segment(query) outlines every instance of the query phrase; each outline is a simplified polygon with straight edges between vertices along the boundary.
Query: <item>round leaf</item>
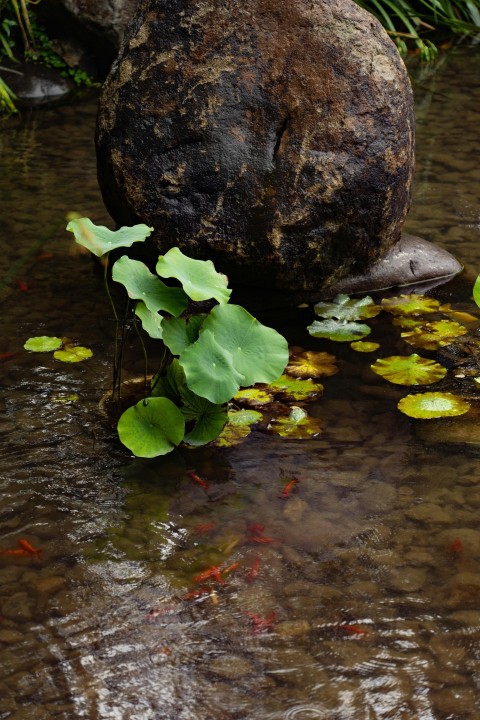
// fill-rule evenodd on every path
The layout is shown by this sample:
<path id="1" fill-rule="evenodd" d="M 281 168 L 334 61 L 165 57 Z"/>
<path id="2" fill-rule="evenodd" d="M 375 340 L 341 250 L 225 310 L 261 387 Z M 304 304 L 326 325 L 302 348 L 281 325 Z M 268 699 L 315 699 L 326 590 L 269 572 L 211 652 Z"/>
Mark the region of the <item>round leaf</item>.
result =
<path id="1" fill-rule="evenodd" d="M 214 440 L 218 437 L 227 421 L 227 414 L 225 410 L 225 406 L 212 403 L 208 400 L 195 394 L 184 386 L 180 388 L 181 399 L 183 403 L 181 411 L 187 423 L 193 421 L 195 423 L 193 429 L 185 435 L 184 441 L 191 445 L 198 446 L 206 444 Z"/>
<path id="2" fill-rule="evenodd" d="M 409 331 L 401 333 L 401 337 L 412 346 L 430 350 L 435 350 L 439 348 L 452 343 L 456 337 L 459 337 L 467 333 L 467 328 L 453 321 L 447 320 L 441 320 L 430 323 L 426 323 Z"/>
<path id="3" fill-rule="evenodd" d="M 432 384 L 439 381 L 446 375 L 447 369 L 435 361 L 421 357 L 417 354 L 413 354 L 408 356 L 392 356 L 385 358 L 378 359 L 375 363 L 371 365 L 371 369 L 377 374 L 383 377 L 391 383 L 403 385 L 413 385 Z"/>
<path id="4" fill-rule="evenodd" d="M 348 322 L 343 322 L 333 319 L 319 321 L 314 321 L 311 325 L 307 327 L 308 332 L 314 337 L 320 338 L 324 338 L 339 342 L 349 342 L 361 339 L 369 335 L 371 331 L 370 327 L 362 323 Z"/>
<path id="5" fill-rule="evenodd" d="M 158 397 L 153 397 L 141 401 L 123 413 L 118 423 L 118 432 L 121 442 L 137 456 L 149 458 L 167 454 L 182 441 L 185 431 L 185 424 L 183 416 L 179 409 L 168 398 Z"/>
<path id="6" fill-rule="evenodd" d="M 293 406 L 289 416 L 278 418 L 269 425 L 269 429 L 282 437 L 286 437 L 292 439 L 308 439 L 316 436 L 322 432 L 322 426 L 321 421 L 316 418 L 309 417 L 305 410 L 299 407 Z"/>
<path id="7" fill-rule="evenodd" d="M 437 300 L 421 295 L 412 294 L 408 295 L 404 295 L 396 297 L 382 299 L 381 304 L 381 308 L 394 315 L 416 315 L 436 312 L 439 310 L 440 304 Z"/>
<path id="8" fill-rule="evenodd" d="M 64 349 L 54 352 L 54 358 L 63 362 L 68 362 L 70 363 L 79 362 L 89 358 L 93 356 L 93 352 L 89 349 L 85 347 L 79 346 L 69 346 Z"/>
<path id="9" fill-rule="evenodd" d="M 163 340 L 165 344 L 169 349 L 173 355 L 180 355 L 187 347 L 198 339 L 200 329 L 204 320 L 205 315 L 197 315 L 190 318 L 188 322 L 181 318 L 168 318 L 163 321 Z"/>
<path id="10" fill-rule="evenodd" d="M 112 231 L 104 226 L 97 226 L 88 218 L 78 218 L 70 221 L 66 227 L 67 231 L 73 232 L 77 243 L 85 247 L 94 254 L 99 257 L 109 252 L 114 249 L 122 247 L 129 247 L 135 242 L 143 242 L 150 234 L 154 229 L 143 224 L 136 225 L 132 227 L 123 227 L 116 231 Z"/>
<path id="11" fill-rule="evenodd" d="M 220 447 L 229 447 L 241 443 L 251 432 L 251 425 L 255 424 L 263 419 L 263 415 L 257 411 L 251 410 L 241 410 L 237 411 L 228 411 L 228 422 L 223 429 L 215 444 Z"/>
<path id="12" fill-rule="evenodd" d="M 150 312 L 165 311 L 174 316 L 180 315 L 187 308 L 188 300 L 181 288 L 171 288 L 164 284 L 157 276 L 150 272 L 147 266 L 142 262 L 124 256 L 115 262 L 112 268 L 112 279 L 124 285 L 130 298 L 142 300 Z"/>
<path id="13" fill-rule="evenodd" d="M 163 334 L 162 329 L 162 316 L 157 312 L 151 312 L 143 302 L 138 302 L 135 308 L 135 313 L 139 318 L 141 320 L 144 331 L 151 337 L 155 339 L 162 339 Z"/>
<path id="14" fill-rule="evenodd" d="M 246 388 L 242 389 L 234 396 L 234 400 L 240 404 L 254 407 L 268 404 L 272 402 L 274 398 L 273 395 L 264 390 L 254 387 L 252 388 Z"/>
<path id="15" fill-rule="evenodd" d="M 335 363 L 336 359 L 334 355 L 326 352 L 305 351 L 294 356 L 290 360 L 286 370 L 287 373 L 296 377 L 307 378 L 326 376 L 334 376 L 339 370 Z"/>
<path id="16" fill-rule="evenodd" d="M 25 342 L 24 347 L 27 350 L 34 352 L 50 352 L 58 349 L 62 346 L 63 342 L 61 338 L 48 336 L 39 336 L 30 338 Z"/>
<path id="17" fill-rule="evenodd" d="M 463 415 L 470 409 L 470 405 L 462 399 L 450 393 L 430 392 L 432 393 L 412 394 L 408 395 L 400 400 L 397 406 L 400 411 L 411 417 L 419 419 L 430 419 L 446 417 Z"/>
<path id="18" fill-rule="evenodd" d="M 338 294 L 331 303 L 319 302 L 314 307 L 315 313 L 320 316 L 326 318 L 334 318 L 344 321 L 353 321 L 371 318 L 379 314 L 382 308 L 374 303 L 371 297 L 368 296 L 361 299 L 350 299 L 348 295 L 342 294 Z"/>
<path id="19" fill-rule="evenodd" d="M 267 386 L 267 390 L 274 393 L 281 393 L 287 399 L 300 401 L 310 399 L 323 394 L 323 385 L 310 379 L 299 379 L 290 377 L 287 375 L 282 375 Z"/>
<path id="20" fill-rule="evenodd" d="M 373 342 L 356 341 L 351 343 L 351 348 L 357 352 L 366 353 L 374 352 L 376 350 L 380 347 L 380 344 Z"/>
<path id="21" fill-rule="evenodd" d="M 480 274 L 476 279 L 473 289 L 473 297 L 474 301 L 479 308 L 480 306 Z"/>
<path id="22" fill-rule="evenodd" d="M 226 277 L 216 271 L 212 261 L 208 260 L 204 261 L 190 258 L 183 254 L 179 248 L 173 247 L 164 255 L 159 257 L 156 267 L 156 271 L 161 277 L 168 278 L 173 277 L 180 281 L 186 294 L 194 301 L 203 301 L 213 298 L 221 304 L 228 303 L 232 291 L 227 287 L 228 281 Z"/>

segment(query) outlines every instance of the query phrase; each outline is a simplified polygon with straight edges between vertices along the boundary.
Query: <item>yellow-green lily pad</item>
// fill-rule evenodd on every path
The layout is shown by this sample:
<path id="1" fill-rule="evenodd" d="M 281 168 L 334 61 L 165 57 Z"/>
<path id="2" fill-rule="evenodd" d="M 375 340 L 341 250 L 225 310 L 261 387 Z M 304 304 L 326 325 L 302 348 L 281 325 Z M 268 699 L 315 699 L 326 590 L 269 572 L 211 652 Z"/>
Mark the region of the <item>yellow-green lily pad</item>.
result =
<path id="1" fill-rule="evenodd" d="M 430 323 L 426 323 L 409 331 L 401 333 L 401 337 L 412 346 L 430 350 L 435 350 L 439 348 L 450 344 L 458 337 L 467 334 L 467 328 L 453 321 L 447 320 L 440 320 Z"/>
<path id="2" fill-rule="evenodd" d="M 310 417 L 304 409 L 297 406 L 292 406 L 291 411 L 288 417 L 281 417 L 274 420 L 269 424 L 268 428 L 280 436 L 291 439 L 309 439 L 318 435 L 323 431 L 322 423 L 319 419 Z"/>
<path id="3" fill-rule="evenodd" d="M 61 404 L 67 404 L 78 401 L 80 398 L 79 394 L 74 393 L 72 394 L 67 394 L 52 396 L 50 399 L 51 402 Z"/>
<path id="4" fill-rule="evenodd" d="M 274 398 L 272 394 L 262 389 L 255 387 L 241 389 L 234 397 L 234 400 L 240 404 L 253 407 L 265 405 L 273 402 Z"/>
<path id="5" fill-rule="evenodd" d="M 357 352 L 366 353 L 374 352 L 376 350 L 380 347 L 379 343 L 363 341 L 356 341 L 351 343 L 351 348 Z"/>
<path id="6" fill-rule="evenodd" d="M 397 406 L 400 411 L 411 417 L 419 419 L 433 419 L 437 418 L 458 416 L 467 413 L 470 408 L 469 403 L 449 392 L 428 392 L 430 393 L 412 394 L 408 395 L 400 400 Z"/>
<path id="7" fill-rule="evenodd" d="M 395 315 L 417 315 L 438 312 L 440 304 L 437 300 L 421 295 L 412 294 L 408 295 L 403 294 L 397 297 L 387 298 L 382 299 L 381 304 L 382 308 L 388 312 Z"/>
<path id="8" fill-rule="evenodd" d="M 292 400 L 304 400 L 311 399 L 323 393 L 323 385 L 310 379 L 299 379 L 290 377 L 284 374 L 275 381 L 266 386 L 267 390 L 275 394 L 280 393 L 287 399 Z"/>
<path id="9" fill-rule="evenodd" d="M 251 425 L 255 424 L 263 419 L 263 415 L 257 411 L 249 409 L 237 410 L 228 411 L 228 420 L 222 431 L 216 440 L 211 444 L 221 447 L 230 447 L 241 443 L 251 432 Z"/>
<path id="10" fill-rule="evenodd" d="M 368 325 L 361 323 L 340 321 L 335 319 L 328 319 L 321 321 L 314 321 L 311 325 L 307 327 L 308 332 L 314 337 L 319 338 L 323 338 L 338 342 L 350 342 L 361 339 L 369 335 L 371 330 Z"/>
<path id="11" fill-rule="evenodd" d="M 340 294 L 336 296 L 332 302 L 319 302 L 314 307 L 315 313 L 320 316 L 326 318 L 335 318 L 342 321 L 355 321 L 374 317 L 380 313 L 382 308 L 374 303 L 371 297 L 367 296 L 360 299 L 350 299 L 348 295 Z"/>
<path id="12" fill-rule="evenodd" d="M 408 356 L 393 356 L 377 359 L 375 363 L 371 365 L 371 369 L 377 374 L 392 383 L 403 385 L 421 385 L 432 384 L 442 379 L 447 374 L 447 369 L 433 360 L 427 359 L 414 353 Z"/>
<path id="13" fill-rule="evenodd" d="M 63 341 L 61 338 L 49 336 L 39 336 L 30 338 L 25 342 L 24 347 L 27 350 L 34 352 L 51 352 L 61 348 Z"/>
<path id="14" fill-rule="evenodd" d="M 336 356 L 326 352 L 306 351 L 293 356 L 290 360 L 286 369 L 286 373 L 293 376 L 303 378 L 310 378 L 323 376 L 333 376 L 340 370 L 336 364 Z"/>
<path id="15" fill-rule="evenodd" d="M 405 330 L 411 330 L 424 324 L 425 319 L 418 316 L 414 316 L 410 317 L 406 316 L 398 316 L 393 318 L 392 323 L 394 326 L 399 327 Z"/>
<path id="16" fill-rule="evenodd" d="M 63 362 L 68 362 L 70 363 L 79 362 L 89 358 L 93 356 L 93 352 L 89 349 L 85 347 L 79 346 L 73 346 L 60 350 L 59 350 L 54 353 L 54 358 Z"/>

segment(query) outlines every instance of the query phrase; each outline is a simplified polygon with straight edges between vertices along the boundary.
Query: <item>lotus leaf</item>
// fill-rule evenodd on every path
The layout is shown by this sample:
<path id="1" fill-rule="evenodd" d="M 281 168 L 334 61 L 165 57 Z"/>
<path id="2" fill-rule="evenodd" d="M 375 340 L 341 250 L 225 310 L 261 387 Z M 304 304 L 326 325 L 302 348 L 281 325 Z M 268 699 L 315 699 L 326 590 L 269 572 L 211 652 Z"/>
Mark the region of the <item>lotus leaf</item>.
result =
<path id="1" fill-rule="evenodd" d="M 187 347 L 198 339 L 201 326 L 205 317 L 204 315 L 197 315 L 192 317 L 187 321 L 182 318 L 169 318 L 164 320 L 163 327 L 163 339 L 165 344 L 174 355 L 180 355 Z"/>
<path id="2" fill-rule="evenodd" d="M 451 393 L 430 392 L 419 394 L 410 394 L 400 400 L 397 406 L 401 412 L 411 417 L 419 419 L 430 419 L 463 415 L 470 409 L 470 405 L 461 398 L 457 397 Z"/>
<path id="3" fill-rule="evenodd" d="M 47 336 L 39 336 L 30 338 L 25 342 L 24 347 L 27 350 L 34 352 L 51 352 L 58 349 L 62 346 L 63 342 L 62 338 Z"/>
<path id="4" fill-rule="evenodd" d="M 165 374 L 160 376 L 156 374 L 152 380 L 151 395 L 155 397 L 166 397 L 180 407 L 182 403 L 181 391 L 186 384 L 185 374 L 177 359 L 174 359 L 170 364 Z"/>
<path id="5" fill-rule="evenodd" d="M 241 443 L 251 432 L 251 425 L 255 424 L 263 419 L 263 415 L 257 411 L 251 410 L 241 410 L 237 411 L 228 411 L 228 423 L 223 429 L 220 435 L 214 444 L 220 447 L 229 447 Z"/>
<path id="6" fill-rule="evenodd" d="M 274 400 L 273 395 L 262 389 L 255 387 L 251 388 L 246 388 L 242 389 L 234 396 L 234 400 L 241 404 L 254 407 L 269 404 Z"/>
<path id="7" fill-rule="evenodd" d="M 162 316 L 157 312 L 151 312 L 147 307 L 144 302 L 141 301 L 136 304 L 135 313 L 138 316 L 142 323 L 142 327 L 149 336 L 155 339 L 162 339 L 163 334 L 162 329 Z"/>
<path id="8" fill-rule="evenodd" d="M 287 399 L 300 401 L 303 400 L 311 399 L 322 394 L 324 389 L 322 384 L 315 382 L 311 379 L 299 379 L 290 377 L 287 375 L 282 375 L 267 386 L 267 390 L 274 393 L 281 393 Z"/>
<path id="9" fill-rule="evenodd" d="M 314 321 L 311 325 L 307 327 L 308 332 L 314 337 L 319 338 L 324 338 L 339 342 L 349 342 L 361 339 L 369 335 L 371 331 L 370 327 L 362 323 L 348 322 L 343 322 L 333 319 L 321 321 Z"/>
<path id="10" fill-rule="evenodd" d="M 185 423 L 194 422 L 194 428 L 185 435 L 184 441 L 193 446 L 198 446 L 206 444 L 216 439 L 220 433 L 227 421 L 227 414 L 225 406 L 211 403 L 210 401 L 191 392 L 186 386 L 181 386 L 180 393 L 182 404 L 181 411 L 185 419 Z"/>
<path id="11" fill-rule="evenodd" d="M 263 325 L 241 307 L 236 305 L 218 305 L 213 308 L 204 322 L 198 340 L 183 351 L 180 357 L 180 363 L 184 369 L 189 387 L 197 394 L 219 404 L 229 401 L 241 387 L 274 380 L 284 369 L 288 360 L 288 346 L 286 340 L 273 329 Z"/>
<path id="12" fill-rule="evenodd" d="M 409 295 L 403 295 L 396 297 L 382 299 L 381 304 L 382 308 L 388 312 L 395 315 L 416 315 L 437 312 L 441 304 L 436 300 L 422 295 L 411 294 Z"/>
<path id="13" fill-rule="evenodd" d="M 480 306 L 480 274 L 476 279 L 473 289 L 473 297 L 474 301 L 479 308 Z"/>
<path id="14" fill-rule="evenodd" d="M 356 341 L 351 343 L 351 348 L 357 352 L 366 353 L 374 352 L 376 350 L 380 347 L 380 344 L 373 342 Z"/>
<path id="15" fill-rule="evenodd" d="M 421 357 L 415 353 L 408 356 L 392 356 L 385 358 L 378 359 L 375 363 L 371 365 L 371 369 L 377 374 L 383 377 L 391 383 L 403 385 L 424 385 L 436 383 L 445 376 L 447 372 L 446 368 L 432 360 Z"/>
<path id="16" fill-rule="evenodd" d="M 67 231 L 73 232 L 77 243 L 85 247 L 98 257 L 102 256 L 114 249 L 122 247 L 129 247 L 135 242 L 143 242 L 150 234 L 154 229 L 143 224 L 139 224 L 132 227 L 123 227 L 116 231 L 112 231 L 104 226 L 97 226 L 88 218 L 78 218 L 70 221 L 66 227 Z"/>
<path id="17" fill-rule="evenodd" d="M 382 308 L 374 303 L 371 297 L 368 296 L 361 299 L 350 299 L 348 295 L 340 294 L 334 298 L 333 302 L 328 303 L 324 302 L 317 303 L 314 308 L 316 314 L 325 318 L 335 318 L 342 321 L 355 321 L 374 317 L 380 313 Z"/>
<path id="18" fill-rule="evenodd" d="M 165 311 L 174 316 L 180 315 L 186 308 L 188 304 L 188 299 L 182 289 L 169 287 L 162 282 L 157 276 L 150 272 L 147 266 L 142 262 L 124 256 L 115 262 L 112 268 L 112 279 L 124 285 L 130 298 L 142 300 L 150 312 Z"/>
<path id="19" fill-rule="evenodd" d="M 397 316 L 393 318 L 392 323 L 394 326 L 404 328 L 402 329 L 408 330 L 413 329 L 422 325 L 426 319 L 418 317 Z"/>
<path id="20" fill-rule="evenodd" d="M 57 350 L 54 354 L 54 358 L 63 362 L 67 362 L 71 363 L 75 362 L 79 362 L 89 358 L 93 356 L 93 352 L 89 349 L 85 347 L 79 346 L 69 346 L 61 350 Z"/>
<path id="21" fill-rule="evenodd" d="M 173 402 L 164 397 L 152 397 L 141 401 L 134 406 L 127 409 L 122 415 L 118 423 L 118 431 L 121 442 L 137 456 L 149 458 L 167 454 L 182 441 L 185 431 L 185 423 L 183 415 Z"/>
<path id="22" fill-rule="evenodd" d="M 467 333 L 467 329 L 463 326 L 455 322 L 448 320 L 441 320 L 430 323 L 426 323 L 410 331 L 401 333 L 401 337 L 412 346 L 430 350 L 435 350 L 439 348 L 452 343 L 454 339 Z"/>
<path id="23" fill-rule="evenodd" d="M 308 439 L 316 436 L 322 432 L 323 428 L 320 420 L 309 416 L 302 408 L 296 406 L 292 406 L 291 411 L 288 417 L 282 417 L 272 421 L 268 427 L 282 437 L 293 439 Z"/>
<path id="24" fill-rule="evenodd" d="M 156 272 L 163 278 L 175 278 L 180 281 L 186 294 L 194 301 L 202 301 L 214 298 L 220 304 L 228 303 L 232 291 L 227 287 L 228 281 L 226 277 L 216 271 L 213 263 L 209 260 L 204 261 L 190 258 L 183 254 L 179 248 L 173 247 L 164 255 L 159 257 L 156 267 Z"/>
<path id="25" fill-rule="evenodd" d="M 308 378 L 324 376 L 332 376 L 339 372 L 339 368 L 335 365 L 336 360 L 335 356 L 326 352 L 306 351 L 295 355 L 291 358 L 285 371 L 290 375 L 303 378 Z"/>

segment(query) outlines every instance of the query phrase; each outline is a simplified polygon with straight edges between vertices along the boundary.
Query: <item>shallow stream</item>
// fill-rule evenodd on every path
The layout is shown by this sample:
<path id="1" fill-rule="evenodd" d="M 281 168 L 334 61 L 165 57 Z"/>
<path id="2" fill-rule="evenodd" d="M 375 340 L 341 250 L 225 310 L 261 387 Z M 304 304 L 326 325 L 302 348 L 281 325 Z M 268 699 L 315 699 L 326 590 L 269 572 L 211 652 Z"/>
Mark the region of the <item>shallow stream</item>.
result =
<path id="1" fill-rule="evenodd" d="M 65 212 L 74 210 L 112 227 L 97 190 L 93 141 L 95 97 L 66 106 L 26 113 L 3 124 L 0 135 L 1 276 L 1 301 L 0 548 L 14 548 L 23 537 L 42 552 L 37 556 L 0 555 L 0 718 L 17 720 L 57 718 L 107 720 L 480 720 L 480 457 L 477 444 L 443 444 L 395 409 L 405 392 L 371 373 L 372 355 L 355 354 L 348 345 L 310 339 L 304 328 L 314 319 L 312 308 L 267 314 L 260 319 L 284 331 L 291 343 L 336 354 L 341 373 L 323 380 L 325 395 L 309 409 L 324 425 L 323 435 L 307 441 L 290 441 L 255 431 L 243 446 L 181 451 L 158 461 L 131 460 L 99 410 L 99 399 L 110 384 L 113 328 L 99 273 L 90 259 L 76 254 L 64 225 Z M 480 53 L 476 50 L 451 51 L 434 71 L 413 69 L 417 106 L 417 167 L 414 199 L 407 230 L 445 246 L 472 270 L 459 280 L 436 290 L 436 296 L 472 313 L 477 310 L 470 299 L 472 281 L 480 269 L 480 169 L 478 151 Z M 69 336 L 93 350 L 93 358 L 77 364 L 61 364 L 50 355 L 25 352 L 23 342 L 35 335 Z M 372 339 L 382 341 L 382 355 L 412 351 L 382 318 L 373 322 Z M 212 583 L 208 593 L 197 594 L 197 576 L 213 565 L 222 567 L 224 583 Z M 286 499 L 281 491 L 292 477 L 300 481 Z M 192 481 L 187 472 L 193 469 L 206 480 L 206 488 Z"/>

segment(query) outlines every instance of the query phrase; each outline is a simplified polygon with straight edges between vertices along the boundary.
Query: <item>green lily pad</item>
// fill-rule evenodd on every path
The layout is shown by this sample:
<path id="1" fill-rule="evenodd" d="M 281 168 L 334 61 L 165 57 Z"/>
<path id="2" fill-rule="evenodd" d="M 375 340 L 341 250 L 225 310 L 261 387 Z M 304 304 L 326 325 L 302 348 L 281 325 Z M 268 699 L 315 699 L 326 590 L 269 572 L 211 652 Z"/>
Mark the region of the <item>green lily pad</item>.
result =
<path id="1" fill-rule="evenodd" d="M 80 346 L 68 346 L 61 350 L 57 350 L 54 354 L 54 358 L 61 361 L 70 363 L 79 362 L 89 358 L 93 356 L 93 352 L 88 348 Z"/>
<path id="2" fill-rule="evenodd" d="M 118 423 L 118 432 L 121 442 L 137 456 L 149 458 L 165 455 L 179 445 L 185 435 L 185 423 L 183 415 L 173 402 L 164 397 L 152 397 L 141 401 L 123 413 Z"/>
<path id="3" fill-rule="evenodd" d="M 204 322 L 198 340 L 183 351 L 180 357 L 180 363 L 185 372 L 188 386 L 197 394 L 219 404 L 229 401 L 242 386 L 246 387 L 258 383 L 269 382 L 276 378 L 284 369 L 288 360 L 288 346 L 286 340 L 273 329 L 263 325 L 239 305 L 218 305 L 213 308 Z"/>
<path id="4" fill-rule="evenodd" d="M 181 288 L 173 288 L 166 285 L 155 275 L 149 271 L 148 267 L 142 262 L 124 256 L 115 262 L 112 268 L 112 279 L 124 285 L 130 298 L 143 301 L 150 312 L 165 311 L 174 316 L 180 315 L 186 308 L 188 304 L 188 298 Z"/>
<path id="5" fill-rule="evenodd" d="M 473 289 L 473 297 L 474 301 L 479 308 L 480 306 L 480 274 L 476 279 Z"/>
<path id="6" fill-rule="evenodd" d="M 311 325 L 307 327 L 308 332 L 314 337 L 319 338 L 324 338 L 339 342 L 349 342 L 361 339 L 369 335 L 371 331 L 370 327 L 362 323 L 348 322 L 343 322 L 333 319 L 319 321 L 314 321 Z"/>
<path id="7" fill-rule="evenodd" d="M 155 339 L 162 339 L 163 335 L 162 326 L 163 317 L 157 312 L 151 312 L 147 307 L 144 302 L 141 301 L 136 304 L 135 313 L 141 321 L 144 331 L 151 337 Z"/>
<path id="8" fill-rule="evenodd" d="M 324 430 L 319 419 L 310 417 L 304 409 L 293 405 L 291 411 L 288 417 L 281 417 L 276 419 L 269 424 L 268 428 L 280 436 L 291 439 L 309 439 L 318 435 Z"/>
<path id="9" fill-rule="evenodd" d="M 58 349 L 62 346 L 63 342 L 61 338 L 50 336 L 39 336 L 30 338 L 24 343 L 24 348 L 32 352 L 51 352 Z"/>
<path id="10" fill-rule="evenodd" d="M 298 401 L 312 399 L 323 394 L 323 385 L 310 379 L 299 379 L 290 377 L 287 375 L 282 375 L 273 382 L 268 385 L 266 389 L 270 392 L 276 394 L 281 392 L 285 399 Z"/>
<path id="11" fill-rule="evenodd" d="M 394 315 L 417 315 L 438 312 L 440 304 L 437 300 L 421 295 L 412 294 L 408 295 L 404 295 L 396 297 L 382 299 L 381 304 L 381 308 Z"/>
<path id="12" fill-rule="evenodd" d="M 412 346 L 430 350 L 435 350 L 441 347 L 451 344 L 456 338 L 466 334 L 468 332 L 466 328 L 458 323 L 448 320 L 441 320 L 430 323 L 426 323 L 409 331 L 401 333 L 401 337 Z"/>
<path id="13" fill-rule="evenodd" d="M 401 315 L 393 318 L 392 323 L 394 326 L 399 327 L 406 330 L 411 330 L 424 324 L 425 319 L 418 316 L 414 316 L 410 317 Z"/>
<path id="14" fill-rule="evenodd" d="M 317 303 L 314 307 L 315 314 L 325 318 L 335 318 L 342 321 L 355 321 L 374 317 L 380 313 L 382 308 L 374 303 L 371 297 L 368 296 L 360 299 L 350 299 L 348 295 L 340 294 L 334 298 L 333 302 L 328 303 L 324 302 Z"/>
<path id="15" fill-rule="evenodd" d="M 339 369 L 336 364 L 336 360 L 335 356 L 326 352 L 306 351 L 293 356 L 290 360 L 285 372 L 296 377 L 307 378 L 325 376 L 332 376 L 338 373 Z"/>
<path id="16" fill-rule="evenodd" d="M 228 422 L 223 429 L 220 435 L 214 444 L 220 447 L 230 447 L 238 444 L 244 441 L 251 433 L 251 425 L 255 424 L 263 419 L 263 415 L 259 412 L 252 410 L 228 411 Z"/>
<path id="17" fill-rule="evenodd" d="M 360 341 L 356 341 L 351 343 L 351 348 L 357 352 L 366 353 L 373 352 L 380 348 L 380 343 Z"/>
<path id="18" fill-rule="evenodd" d="M 269 404 L 274 401 L 274 396 L 266 391 L 256 387 L 251 388 L 246 388 L 242 389 L 235 395 L 233 399 L 240 404 L 255 407 Z"/>
<path id="19" fill-rule="evenodd" d="M 50 398 L 50 402 L 60 404 L 69 404 L 77 401 L 81 398 L 78 394 L 75 393 L 71 394 L 66 394 L 53 396 Z"/>
<path id="20" fill-rule="evenodd" d="M 194 301 L 203 301 L 213 298 L 221 304 L 228 303 L 232 291 L 227 287 L 228 281 L 226 277 L 216 271 L 213 262 L 209 260 L 203 261 L 190 258 L 183 254 L 179 248 L 173 247 L 164 255 L 159 257 L 156 267 L 156 272 L 163 278 L 175 278 L 180 281 L 186 294 Z"/>
<path id="21" fill-rule="evenodd" d="M 392 356 L 385 358 L 378 359 L 371 367 L 374 372 L 390 382 L 402 385 L 421 385 L 432 384 L 442 379 L 447 373 L 447 369 L 435 361 L 421 357 L 415 353 L 408 356 Z"/>
<path id="22" fill-rule="evenodd" d="M 188 432 L 184 437 L 184 441 L 189 444 L 195 446 L 200 446 L 208 443 L 216 439 L 220 434 L 227 421 L 227 414 L 225 406 L 212 403 L 205 398 L 197 396 L 184 385 L 180 391 L 182 402 L 182 407 L 180 408 L 186 423 L 193 421 L 195 423 L 193 429 Z"/>
<path id="23" fill-rule="evenodd" d="M 143 224 L 139 224 L 132 227 L 123 227 L 116 231 L 112 231 L 104 226 L 97 226 L 88 218 L 78 218 L 70 221 L 66 227 L 66 229 L 74 234 L 76 242 L 85 247 L 98 257 L 102 256 L 114 249 L 122 247 L 129 247 L 135 242 L 143 242 L 150 234 L 154 229 Z"/>
<path id="24" fill-rule="evenodd" d="M 165 344 L 169 349 L 173 355 L 179 355 L 190 345 L 198 339 L 201 327 L 206 315 L 197 315 L 192 317 L 187 321 L 182 318 L 169 318 L 164 320 L 163 327 L 163 339 Z"/>
<path id="25" fill-rule="evenodd" d="M 470 409 L 469 403 L 451 393 L 429 392 L 431 393 L 413 394 L 408 395 L 400 400 L 397 406 L 400 411 L 411 417 L 419 419 L 430 419 L 463 415 Z"/>

